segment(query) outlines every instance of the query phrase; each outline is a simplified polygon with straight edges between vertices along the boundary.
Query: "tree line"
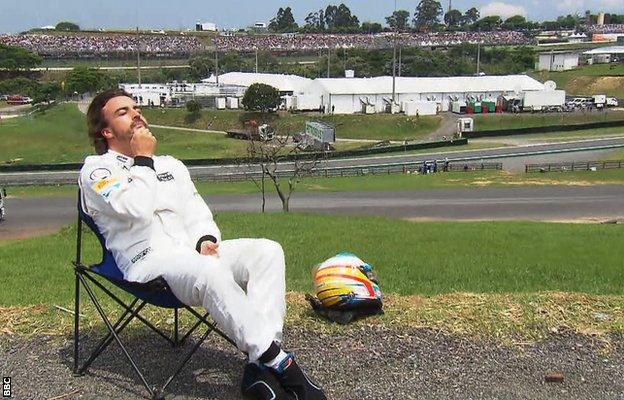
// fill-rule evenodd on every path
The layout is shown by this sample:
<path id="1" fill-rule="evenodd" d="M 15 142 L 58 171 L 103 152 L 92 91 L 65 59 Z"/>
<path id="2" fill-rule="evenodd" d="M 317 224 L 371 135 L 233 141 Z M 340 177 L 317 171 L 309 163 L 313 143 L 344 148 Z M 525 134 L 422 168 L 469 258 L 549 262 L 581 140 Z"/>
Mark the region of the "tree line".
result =
<path id="1" fill-rule="evenodd" d="M 420 32 L 445 31 L 477 31 L 516 30 L 531 31 L 535 30 L 582 29 L 588 18 L 590 23 L 595 23 L 598 15 L 581 16 L 569 14 L 550 21 L 537 22 L 527 20 L 523 15 L 517 15 L 504 19 L 497 15 L 493 15 L 481 17 L 479 10 L 473 6 L 463 12 L 453 8 L 445 13 L 440 2 L 436 0 L 421 0 L 411 14 L 409 10 L 397 10 L 385 18 L 385 26 L 380 23 L 367 21 L 360 23 L 359 19 L 345 4 L 335 5 L 328 5 L 325 9 L 309 12 L 300 26 L 296 21 L 291 7 L 280 7 L 275 17 L 271 19 L 268 27 L 269 31 L 276 33 L 300 32 L 305 33 L 376 33 L 384 31 L 415 31 Z M 608 18 L 610 23 L 624 23 L 624 15 L 610 14 Z"/>

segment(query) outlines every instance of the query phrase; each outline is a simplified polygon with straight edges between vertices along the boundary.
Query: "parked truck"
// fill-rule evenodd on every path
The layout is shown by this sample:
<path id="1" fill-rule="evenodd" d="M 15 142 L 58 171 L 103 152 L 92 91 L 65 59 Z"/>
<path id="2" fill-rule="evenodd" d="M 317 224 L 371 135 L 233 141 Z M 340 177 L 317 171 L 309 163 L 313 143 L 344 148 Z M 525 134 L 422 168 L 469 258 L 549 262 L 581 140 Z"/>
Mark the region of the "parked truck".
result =
<path id="1" fill-rule="evenodd" d="M 543 91 L 531 91 L 525 92 L 522 101 L 522 111 L 528 112 L 562 111 L 564 106 L 566 97 L 564 90 L 547 90 Z"/>
<path id="2" fill-rule="evenodd" d="M 613 97 L 607 97 L 606 100 L 606 106 L 609 107 L 617 107 L 619 106 L 619 102 L 617 98 Z"/>
<path id="3" fill-rule="evenodd" d="M 602 109 L 606 107 L 607 100 L 607 96 L 605 95 L 593 95 L 592 98 L 592 106 L 598 109 Z"/>
<path id="4" fill-rule="evenodd" d="M 252 121 L 245 122 L 245 129 L 239 130 L 235 129 L 226 131 L 226 136 L 232 138 L 236 139 L 249 140 L 253 140 L 268 141 L 273 139 L 275 135 L 275 131 L 270 125 L 266 124 L 259 125 L 255 120 L 250 120 Z"/>

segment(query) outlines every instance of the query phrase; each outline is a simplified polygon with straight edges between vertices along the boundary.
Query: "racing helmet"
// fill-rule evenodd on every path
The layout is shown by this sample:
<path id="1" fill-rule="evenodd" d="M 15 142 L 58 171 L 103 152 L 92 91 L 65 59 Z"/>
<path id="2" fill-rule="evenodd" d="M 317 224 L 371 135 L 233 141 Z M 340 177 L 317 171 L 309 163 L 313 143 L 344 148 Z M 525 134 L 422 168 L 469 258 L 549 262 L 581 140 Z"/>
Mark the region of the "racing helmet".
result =
<path id="1" fill-rule="evenodd" d="M 378 280 L 373 271 L 373 267 L 350 252 L 342 252 L 318 265 L 312 270 L 316 295 L 323 307 L 327 309 L 348 310 L 380 309 L 382 304 L 382 296 Z"/>

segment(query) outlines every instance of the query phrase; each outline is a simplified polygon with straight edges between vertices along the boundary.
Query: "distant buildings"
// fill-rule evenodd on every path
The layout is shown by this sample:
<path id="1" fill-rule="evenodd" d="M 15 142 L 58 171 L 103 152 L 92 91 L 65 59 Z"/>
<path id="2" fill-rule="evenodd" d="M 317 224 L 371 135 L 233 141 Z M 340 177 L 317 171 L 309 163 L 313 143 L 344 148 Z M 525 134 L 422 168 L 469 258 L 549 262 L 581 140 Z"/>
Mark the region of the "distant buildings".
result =
<path id="1" fill-rule="evenodd" d="M 195 29 L 197 31 L 205 31 L 214 32 L 218 31 L 216 23 L 210 22 L 199 22 L 199 20 L 196 24 Z"/>
<path id="2" fill-rule="evenodd" d="M 564 71 L 573 69 L 579 67 L 579 53 L 571 51 L 552 51 L 550 52 L 540 53 L 536 69 L 540 71 Z"/>
<path id="3" fill-rule="evenodd" d="M 198 83 L 174 82 L 164 84 L 123 84 L 119 86 L 134 96 L 139 104 L 150 106 L 181 106 L 191 98 L 211 107 L 224 106 L 228 108 L 238 108 L 239 101 L 232 100 L 242 98 L 247 88 L 254 83 L 263 83 L 277 88 L 282 96 L 284 109 L 295 111 L 319 111 L 330 114 L 338 114 L 404 112 L 414 115 L 424 115 L 451 110 L 453 102 L 487 101 L 495 103 L 500 96 L 521 96 L 528 91 L 542 91 L 546 89 L 542 83 L 526 75 L 444 77 L 402 77 L 396 78 L 393 104 L 393 90 L 392 77 L 388 76 L 369 78 L 330 78 L 310 79 L 294 75 L 264 74 L 233 72 L 218 77 L 212 76 Z"/>

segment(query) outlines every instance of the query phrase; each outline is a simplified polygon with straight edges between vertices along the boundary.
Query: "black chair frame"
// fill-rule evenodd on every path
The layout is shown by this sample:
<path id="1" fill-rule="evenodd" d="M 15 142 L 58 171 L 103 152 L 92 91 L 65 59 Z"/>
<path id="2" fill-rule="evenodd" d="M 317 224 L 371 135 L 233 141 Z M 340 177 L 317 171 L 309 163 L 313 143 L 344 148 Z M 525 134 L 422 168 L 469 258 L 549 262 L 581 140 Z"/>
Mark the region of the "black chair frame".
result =
<path id="1" fill-rule="evenodd" d="M 128 305 L 102 283 L 107 281 L 127 292 L 126 288 L 130 287 L 148 292 L 157 296 L 162 294 L 172 296 L 171 289 L 163 278 L 158 278 L 146 283 L 137 283 L 125 281 L 120 281 L 94 271 L 93 267 L 99 264 L 88 266 L 82 263 L 82 238 L 83 220 L 81 216 L 79 195 L 79 211 L 77 227 L 76 259 L 72 263 L 74 267 L 75 282 L 74 329 L 74 349 L 73 372 L 75 376 L 82 376 L 97 358 L 113 341 L 117 343 L 129 363 L 150 395 L 151 399 L 164 399 L 166 389 L 178 375 L 194 354 L 213 331 L 236 347 L 235 343 L 213 324 L 207 320 L 209 313 L 202 315 L 191 307 L 180 303 L 180 307 L 173 308 L 174 326 L 172 334 L 167 335 L 138 313 L 151 302 L 135 297 Z M 171 346 L 176 347 L 182 345 L 202 324 L 207 328 L 205 332 L 178 364 L 171 375 L 159 386 L 149 384 L 141 371 L 121 340 L 119 334 L 135 319 L 141 322 L 168 342 Z M 87 294 L 107 328 L 108 334 L 100 340 L 84 363 L 81 364 L 79 344 L 80 334 L 80 311 L 81 287 L 85 290 Z M 114 323 L 110 320 L 97 297 L 94 288 L 95 286 L 108 296 L 124 310 L 122 314 Z M 197 322 L 180 337 L 179 322 L 179 311 L 181 307 L 197 318 Z M 107 251 L 100 237 L 103 252 L 102 261 Z"/>

